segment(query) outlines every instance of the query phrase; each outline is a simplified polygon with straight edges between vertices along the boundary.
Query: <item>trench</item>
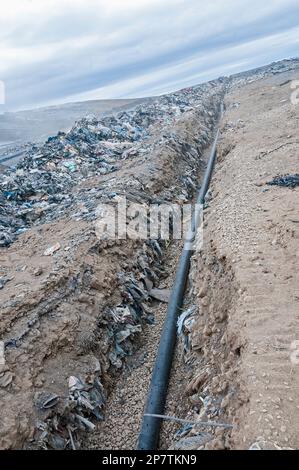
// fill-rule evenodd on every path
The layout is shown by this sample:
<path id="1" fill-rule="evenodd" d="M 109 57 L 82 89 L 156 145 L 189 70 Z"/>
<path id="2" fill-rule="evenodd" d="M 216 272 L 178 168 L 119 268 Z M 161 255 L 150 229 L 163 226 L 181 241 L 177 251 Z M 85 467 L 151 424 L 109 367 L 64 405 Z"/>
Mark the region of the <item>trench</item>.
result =
<path id="1" fill-rule="evenodd" d="M 127 363 L 123 372 L 114 382 L 105 407 L 105 419 L 98 424 L 95 431 L 87 435 L 81 446 L 86 449 L 115 450 L 125 450 L 136 449 L 138 443 L 145 405 L 146 403 L 156 357 L 167 312 L 167 303 L 153 301 L 152 307 L 154 311 L 155 321 L 154 325 L 146 325 L 142 334 L 141 345 Z M 182 398 L 185 394 L 187 376 L 190 368 L 185 362 L 180 345 L 175 348 L 165 411 L 169 415 L 185 417 L 188 409 L 188 402 Z M 173 285 L 179 260 L 183 245 L 182 241 L 173 241 L 164 253 L 165 262 L 163 266 L 167 276 L 159 287 L 164 289 L 171 289 Z M 166 421 L 162 423 L 158 448 L 163 450 L 170 449 L 178 427 L 176 423 Z M 202 160 L 206 164 L 209 158 L 212 147 L 208 147 L 203 153 Z M 189 307 L 190 299 L 186 295 L 183 305 L 182 310 Z M 201 168 L 199 176 L 199 187 L 202 182 L 205 168 Z"/>

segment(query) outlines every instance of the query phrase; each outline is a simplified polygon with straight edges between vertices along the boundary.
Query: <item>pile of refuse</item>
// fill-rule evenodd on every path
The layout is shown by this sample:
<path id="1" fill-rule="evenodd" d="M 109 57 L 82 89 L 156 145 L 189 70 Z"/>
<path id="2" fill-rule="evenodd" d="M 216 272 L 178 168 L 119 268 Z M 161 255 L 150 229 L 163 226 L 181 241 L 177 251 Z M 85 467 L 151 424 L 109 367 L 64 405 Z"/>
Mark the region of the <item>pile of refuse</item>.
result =
<path id="1" fill-rule="evenodd" d="M 96 425 L 91 421 L 95 420 L 99 421 L 103 419 L 101 410 L 105 403 L 106 398 L 103 386 L 98 375 L 100 369 L 100 365 L 98 362 L 98 369 L 85 380 L 74 376 L 69 376 L 68 387 L 69 392 L 68 397 L 63 399 L 57 395 L 53 394 L 39 394 L 36 398 L 36 404 L 44 418 L 38 422 L 36 431 L 40 448 L 45 449 L 63 450 L 67 448 L 75 450 L 79 447 L 76 440 L 76 435 L 79 431 L 94 430 Z"/>
<path id="2" fill-rule="evenodd" d="M 163 127 L 171 125 L 186 112 L 202 105 L 202 97 L 220 84 L 215 81 L 150 100 L 138 106 L 129 112 L 123 111 L 114 116 L 108 116 L 98 119 L 93 116 L 84 118 L 77 122 L 68 133 L 60 132 L 55 136 L 51 137 L 42 145 L 34 145 L 27 151 L 23 160 L 0 176 L 0 247 L 9 246 L 19 234 L 27 230 L 34 223 L 44 223 L 56 217 L 72 205 L 72 188 L 79 182 L 92 176 L 109 174 L 118 169 L 120 162 L 126 159 L 145 155 L 152 151 L 156 141 L 150 138 L 158 127 L 163 140 Z"/>

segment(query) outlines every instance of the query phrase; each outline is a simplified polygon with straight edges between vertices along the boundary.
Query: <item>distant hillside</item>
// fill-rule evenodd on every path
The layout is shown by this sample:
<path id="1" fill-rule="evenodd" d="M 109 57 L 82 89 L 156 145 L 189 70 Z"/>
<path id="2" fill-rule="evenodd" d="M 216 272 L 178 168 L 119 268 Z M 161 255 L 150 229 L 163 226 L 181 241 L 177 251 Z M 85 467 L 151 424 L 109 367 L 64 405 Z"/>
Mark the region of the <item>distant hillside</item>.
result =
<path id="1" fill-rule="evenodd" d="M 10 112 L 0 115 L 0 144 L 15 143 L 23 143 L 29 141 L 43 141 L 49 136 L 55 134 L 59 131 L 66 131 L 73 125 L 75 121 L 89 114 L 101 115 L 109 112 L 118 111 L 123 108 L 127 109 L 143 101 L 143 99 L 116 99 L 114 100 L 94 100 L 70 103 L 17 112 Z"/>

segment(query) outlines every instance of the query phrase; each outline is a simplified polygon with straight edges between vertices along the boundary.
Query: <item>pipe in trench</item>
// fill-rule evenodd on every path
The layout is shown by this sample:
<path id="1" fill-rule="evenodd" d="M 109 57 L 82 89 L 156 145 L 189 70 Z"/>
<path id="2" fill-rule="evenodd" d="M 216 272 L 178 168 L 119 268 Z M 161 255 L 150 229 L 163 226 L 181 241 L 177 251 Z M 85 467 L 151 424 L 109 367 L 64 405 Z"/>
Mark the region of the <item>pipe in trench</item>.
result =
<path id="1" fill-rule="evenodd" d="M 176 332 L 178 313 L 182 306 L 186 284 L 190 266 L 190 258 L 194 251 L 193 246 L 200 216 L 208 189 L 210 184 L 212 174 L 215 163 L 217 151 L 217 143 L 219 134 L 218 130 L 212 146 L 209 159 L 202 184 L 197 199 L 197 204 L 194 216 L 193 215 L 191 230 L 187 236 L 184 245 L 177 269 L 175 280 L 172 290 L 158 350 L 153 372 L 146 405 L 143 418 L 137 449 L 140 450 L 153 450 L 157 449 L 161 422 L 161 418 L 146 415 L 163 414 L 167 395 L 168 385 L 176 339 Z"/>

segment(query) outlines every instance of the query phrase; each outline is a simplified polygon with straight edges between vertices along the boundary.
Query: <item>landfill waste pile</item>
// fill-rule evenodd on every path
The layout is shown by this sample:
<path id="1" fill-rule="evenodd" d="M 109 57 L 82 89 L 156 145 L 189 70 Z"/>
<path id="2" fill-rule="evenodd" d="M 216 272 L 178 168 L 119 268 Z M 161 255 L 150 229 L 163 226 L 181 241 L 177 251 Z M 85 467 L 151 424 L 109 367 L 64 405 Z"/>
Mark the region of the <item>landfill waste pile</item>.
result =
<path id="1" fill-rule="evenodd" d="M 265 78 L 287 72 L 295 71 L 299 69 L 299 58 L 294 58 L 292 59 L 287 59 L 280 61 L 271 63 L 271 64 L 244 72 L 232 75 L 230 78 L 230 82 L 233 87 L 237 88 L 256 81 L 261 80 Z"/>
<path id="2" fill-rule="evenodd" d="M 80 449 L 81 434 L 93 430 L 97 421 L 103 419 L 105 403 L 111 381 L 124 367 L 127 359 L 135 350 L 144 326 L 154 324 L 156 316 L 151 302 L 167 301 L 169 293 L 158 287 L 164 276 L 163 255 L 167 244 L 162 240 L 104 240 L 97 238 L 96 227 L 99 203 L 116 203 L 124 195 L 130 203 L 157 204 L 170 202 L 181 204 L 193 197 L 202 165 L 203 150 L 211 143 L 227 81 L 220 80 L 160 97 L 138 106 L 131 111 L 98 119 L 93 116 L 78 121 L 68 133 L 59 133 L 41 146 L 33 146 L 19 164 L 0 176 L 1 271 L 1 316 L 0 337 L 5 345 L 5 365 L 0 366 L 0 401 L 7 412 L 0 429 L 0 448 Z"/>
<path id="3" fill-rule="evenodd" d="M 145 105 L 140 105 L 130 112 L 122 112 L 114 116 L 105 117 L 98 121 L 96 117 L 85 118 L 77 122 L 68 133 L 59 132 L 57 136 L 50 137 L 43 146 L 33 146 L 26 154 L 25 158 L 14 168 L 0 176 L 0 246 L 9 246 L 15 239 L 17 235 L 24 232 L 34 223 L 45 223 L 62 214 L 76 203 L 70 191 L 78 182 L 97 175 L 105 175 L 115 172 L 119 167 L 120 162 L 129 158 L 144 157 L 164 142 L 176 142 L 170 128 L 163 136 L 163 126 L 169 126 L 185 113 L 199 105 L 207 87 L 205 85 L 195 90 L 186 90 L 170 95 L 166 95 Z M 158 141 L 153 136 L 153 127 L 161 126 L 161 134 Z M 84 202 L 84 194 L 79 201 Z M 90 206 L 87 210 L 90 216 Z"/>

